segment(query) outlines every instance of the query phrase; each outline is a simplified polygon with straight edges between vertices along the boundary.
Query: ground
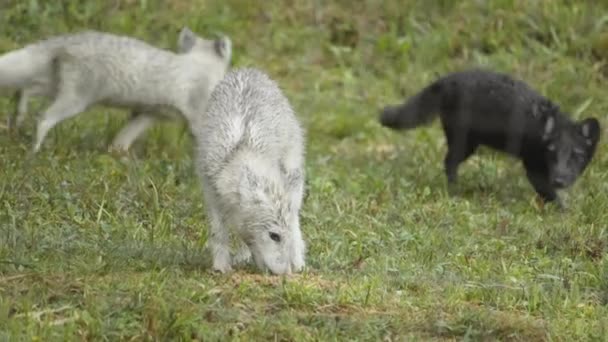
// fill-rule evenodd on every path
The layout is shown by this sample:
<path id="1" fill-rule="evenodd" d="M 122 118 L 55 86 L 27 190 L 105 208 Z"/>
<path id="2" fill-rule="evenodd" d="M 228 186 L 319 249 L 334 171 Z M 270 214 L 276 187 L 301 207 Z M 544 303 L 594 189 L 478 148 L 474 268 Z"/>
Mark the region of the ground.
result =
<path id="1" fill-rule="evenodd" d="M 395 134 L 376 123 L 380 107 L 400 102 L 442 73 L 478 65 L 513 74 L 549 96 L 574 118 L 598 116 L 606 134 L 608 63 L 608 3 L 597 1 L 473 1 L 286 1 L 205 0 L 25 1 L 9 0 L 0 5 L 0 51 L 7 51 L 44 37 L 89 28 L 131 35 L 173 50 L 178 31 L 184 24 L 205 37 L 221 31 L 234 39 L 234 67 L 254 66 L 265 70 L 280 83 L 307 130 L 307 194 L 301 215 L 304 235 L 309 246 L 307 271 L 286 278 L 261 274 L 251 265 L 224 276 L 210 272 L 210 256 L 203 249 L 209 233 L 200 184 L 193 169 L 191 139 L 183 123 L 159 123 L 125 156 L 106 153 L 108 143 L 127 117 L 123 111 L 97 107 L 54 128 L 38 155 L 31 155 L 34 116 L 18 134 L 10 135 L 3 123 L 13 107 L 8 96 L 0 101 L 0 340 L 337 340 L 464 340 L 563 341 L 604 340 L 608 334 L 608 152 L 601 141 L 595 158 L 577 184 L 563 193 L 567 211 L 539 204 L 517 161 L 484 148 L 461 167 L 458 190 L 449 195 L 441 165 L 446 145 L 439 124 Z"/>

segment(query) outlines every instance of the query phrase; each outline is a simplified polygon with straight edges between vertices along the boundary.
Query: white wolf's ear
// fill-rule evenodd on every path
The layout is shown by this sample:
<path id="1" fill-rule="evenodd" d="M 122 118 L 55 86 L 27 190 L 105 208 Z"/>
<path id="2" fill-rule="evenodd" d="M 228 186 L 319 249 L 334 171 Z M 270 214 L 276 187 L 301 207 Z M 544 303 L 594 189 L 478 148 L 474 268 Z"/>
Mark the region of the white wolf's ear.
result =
<path id="1" fill-rule="evenodd" d="M 591 145 L 599 139 L 600 131 L 600 126 L 598 120 L 594 118 L 588 118 L 580 122 L 580 129 L 581 133 L 586 139 L 587 145 Z"/>
<path id="2" fill-rule="evenodd" d="M 179 34 L 178 41 L 178 51 L 181 53 L 185 53 L 191 50 L 194 45 L 195 45 L 197 38 L 197 36 L 187 27 L 182 28 L 182 29 Z"/>
<path id="3" fill-rule="evenodd" d="M 218 55 L 219 56 L 227 60 L 231 60 L 232 48 L 232 44 L 230 38 L 224 35 L 219 36 L 214 42 L 214 46 L 215 50 Z"/>

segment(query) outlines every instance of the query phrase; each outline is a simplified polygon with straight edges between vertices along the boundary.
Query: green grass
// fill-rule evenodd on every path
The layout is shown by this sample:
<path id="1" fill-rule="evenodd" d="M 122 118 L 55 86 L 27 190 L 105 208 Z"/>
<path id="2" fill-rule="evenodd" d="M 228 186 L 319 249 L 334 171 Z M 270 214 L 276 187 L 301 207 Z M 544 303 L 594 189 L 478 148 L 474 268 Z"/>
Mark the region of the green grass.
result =
<path id="1" fill-rule="evenodd" d="M 550 206 L 540 207 L 521 167 L 508 157 L 485 149 L 461 166 L 459 192 L 450 197 L 441 165 L 446 146 L 438 123 L 399 135 L 382 128 L 376 121 L 378 109 L 414 93 L 437 75 L 469 66 L 483 66 L 514 74 L 552 98 L 577 118 L 597 116 L 605 127 L 608 108 L 608 3 L 601 1 L 472 1 L 250 1 L 240 0 L 8 1 L 0 5 L 0 51 L 8 51 L 46 36 L 89 28 L 133 35 L 163 47 L 173 48 L 178 30 L 185 24 L 204 36 L 223 31 L 234 39 L 234 65 L 261 67 L 281 84 L 308 130 L 307 195 L 302 213 L 303 231 L 309 246 L 307 273 L 284 278 L 260 274 L 251 266 L 227 275 L 213 274 L 204 246 L 207 238 L 207 222 L 199 183 L 193 171 L 191 139 L 181 123 L 158 124 L 138 143 L 127 159 L 108 154 L 105 148 L 126 118 L 125 112 L 96 108 L 53 129 L 40 154 L 31 156 L 33 117 L 20 134 L 11 136 L 0 127 L 0 341 L 35 340 L 346 340 L 436 340 L 603 341 L 608 334 L 608 153 L 602 141 L 590 168 L 564 196 L 569 209 L 563 213 Z M 0 116 L 3 121 L 13 108 L 8 97 L 0 99 Z"/>

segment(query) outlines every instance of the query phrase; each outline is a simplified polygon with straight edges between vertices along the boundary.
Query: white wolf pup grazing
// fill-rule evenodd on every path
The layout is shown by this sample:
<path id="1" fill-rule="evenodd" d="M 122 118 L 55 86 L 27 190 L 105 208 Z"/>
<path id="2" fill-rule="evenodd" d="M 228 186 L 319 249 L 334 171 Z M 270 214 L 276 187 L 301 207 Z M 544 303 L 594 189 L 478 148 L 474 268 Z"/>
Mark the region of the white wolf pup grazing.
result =
<path id="1" fill-rule="evenodd" d="M 229 72 L 211 94 L 206 113 L 202 115 L 192 115 L 196 121 L 191 127 L 196 141 L 196 151 L 197 167 L 201 180 L 210 223 L 209 245 L 213 260 L 213 269 L 222 272 L 230 272 L 233 264 L 251 256 L 259 268 L 277 274 L 287 274 L 301 271 L 305 265 L 305 246 L 300 229 L 299 214 L 303 198 L 304 184 L 304 133 L 287 99 L 282 93 L 277 84 L 261 71 L 247 68 Z M 235 257 L 230 252 L 230 230 L 241 240 L 241 246 Z"/>
<path id="2" fill-rule="evenodd" d="M 22 124 L 27 111 L 27 101 L 30 96 L 41 96 L 53 98 L 53 103 L 40 115 L 33 151 L 38 151 L 49 130 L 57 124 L 86 110 L 92 105 L 98 104 L 132 109 L 132 115 L 126 126 L 118 133 L 112 144 L 112 149 L 128 149 L 135 139 L 161 117 L 176 118 L 185 113 L 194 112 L 188 108 L 204 105 L 213 88 L 225 75 L 231 60 L 231 40 L 227 37 L 209 40 L 198 37 L 188 28 L 183 28 L 178 37 L 178 53 L 155 47 L 135 38 L 94 31 L 90 31 L 55 37 L 34 43 L 0 56 L 0 88 L 17 89 L 17 108 L 9 120 L 9 127 Z M 189 91 L 196 84 L 197 92 Z"/>

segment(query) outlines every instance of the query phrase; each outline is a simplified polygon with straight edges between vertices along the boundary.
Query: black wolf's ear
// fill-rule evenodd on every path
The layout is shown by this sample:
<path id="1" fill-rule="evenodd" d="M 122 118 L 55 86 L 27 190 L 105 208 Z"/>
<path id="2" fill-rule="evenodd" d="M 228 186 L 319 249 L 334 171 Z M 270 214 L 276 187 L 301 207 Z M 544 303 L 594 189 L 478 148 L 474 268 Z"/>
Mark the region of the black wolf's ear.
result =
<path id="1" fill-rule="evenodd" d="M 185 53 L 191 50 L 194 45 L 195 45 L 197 36 L 187 27 L 183 27 L 179 34 L 178 41 L 178 51 L 181 53 Z"/>
<path id="2" fill-rule="evenodd" d="M 585 138 L 588 145 L 592 145 L 594 143 L 599 139 L 600 131 L 600 126 L 598 120 L 594 118 L 588 118 L 583 120 L 579 123 L 580 131 Z"/>
<path id="3" fill-rule="evenodd" d="M 556 123 L 556 120 L 554 115 L 549 113 L 544 116 L 543 134 L 543 138 L 546 140 L 551 136 L 554 131 Z"/>
<path id="4" fill-rule="evenodd" d="M 539 118 L 544 119 L 546 115 L 551 115 L 559 112 L 559 107 L 551 102 L 550 100 L 543 98 L 542 99 L 533 103 L 532 108 L 532 116 L 535 118 Z"/>

